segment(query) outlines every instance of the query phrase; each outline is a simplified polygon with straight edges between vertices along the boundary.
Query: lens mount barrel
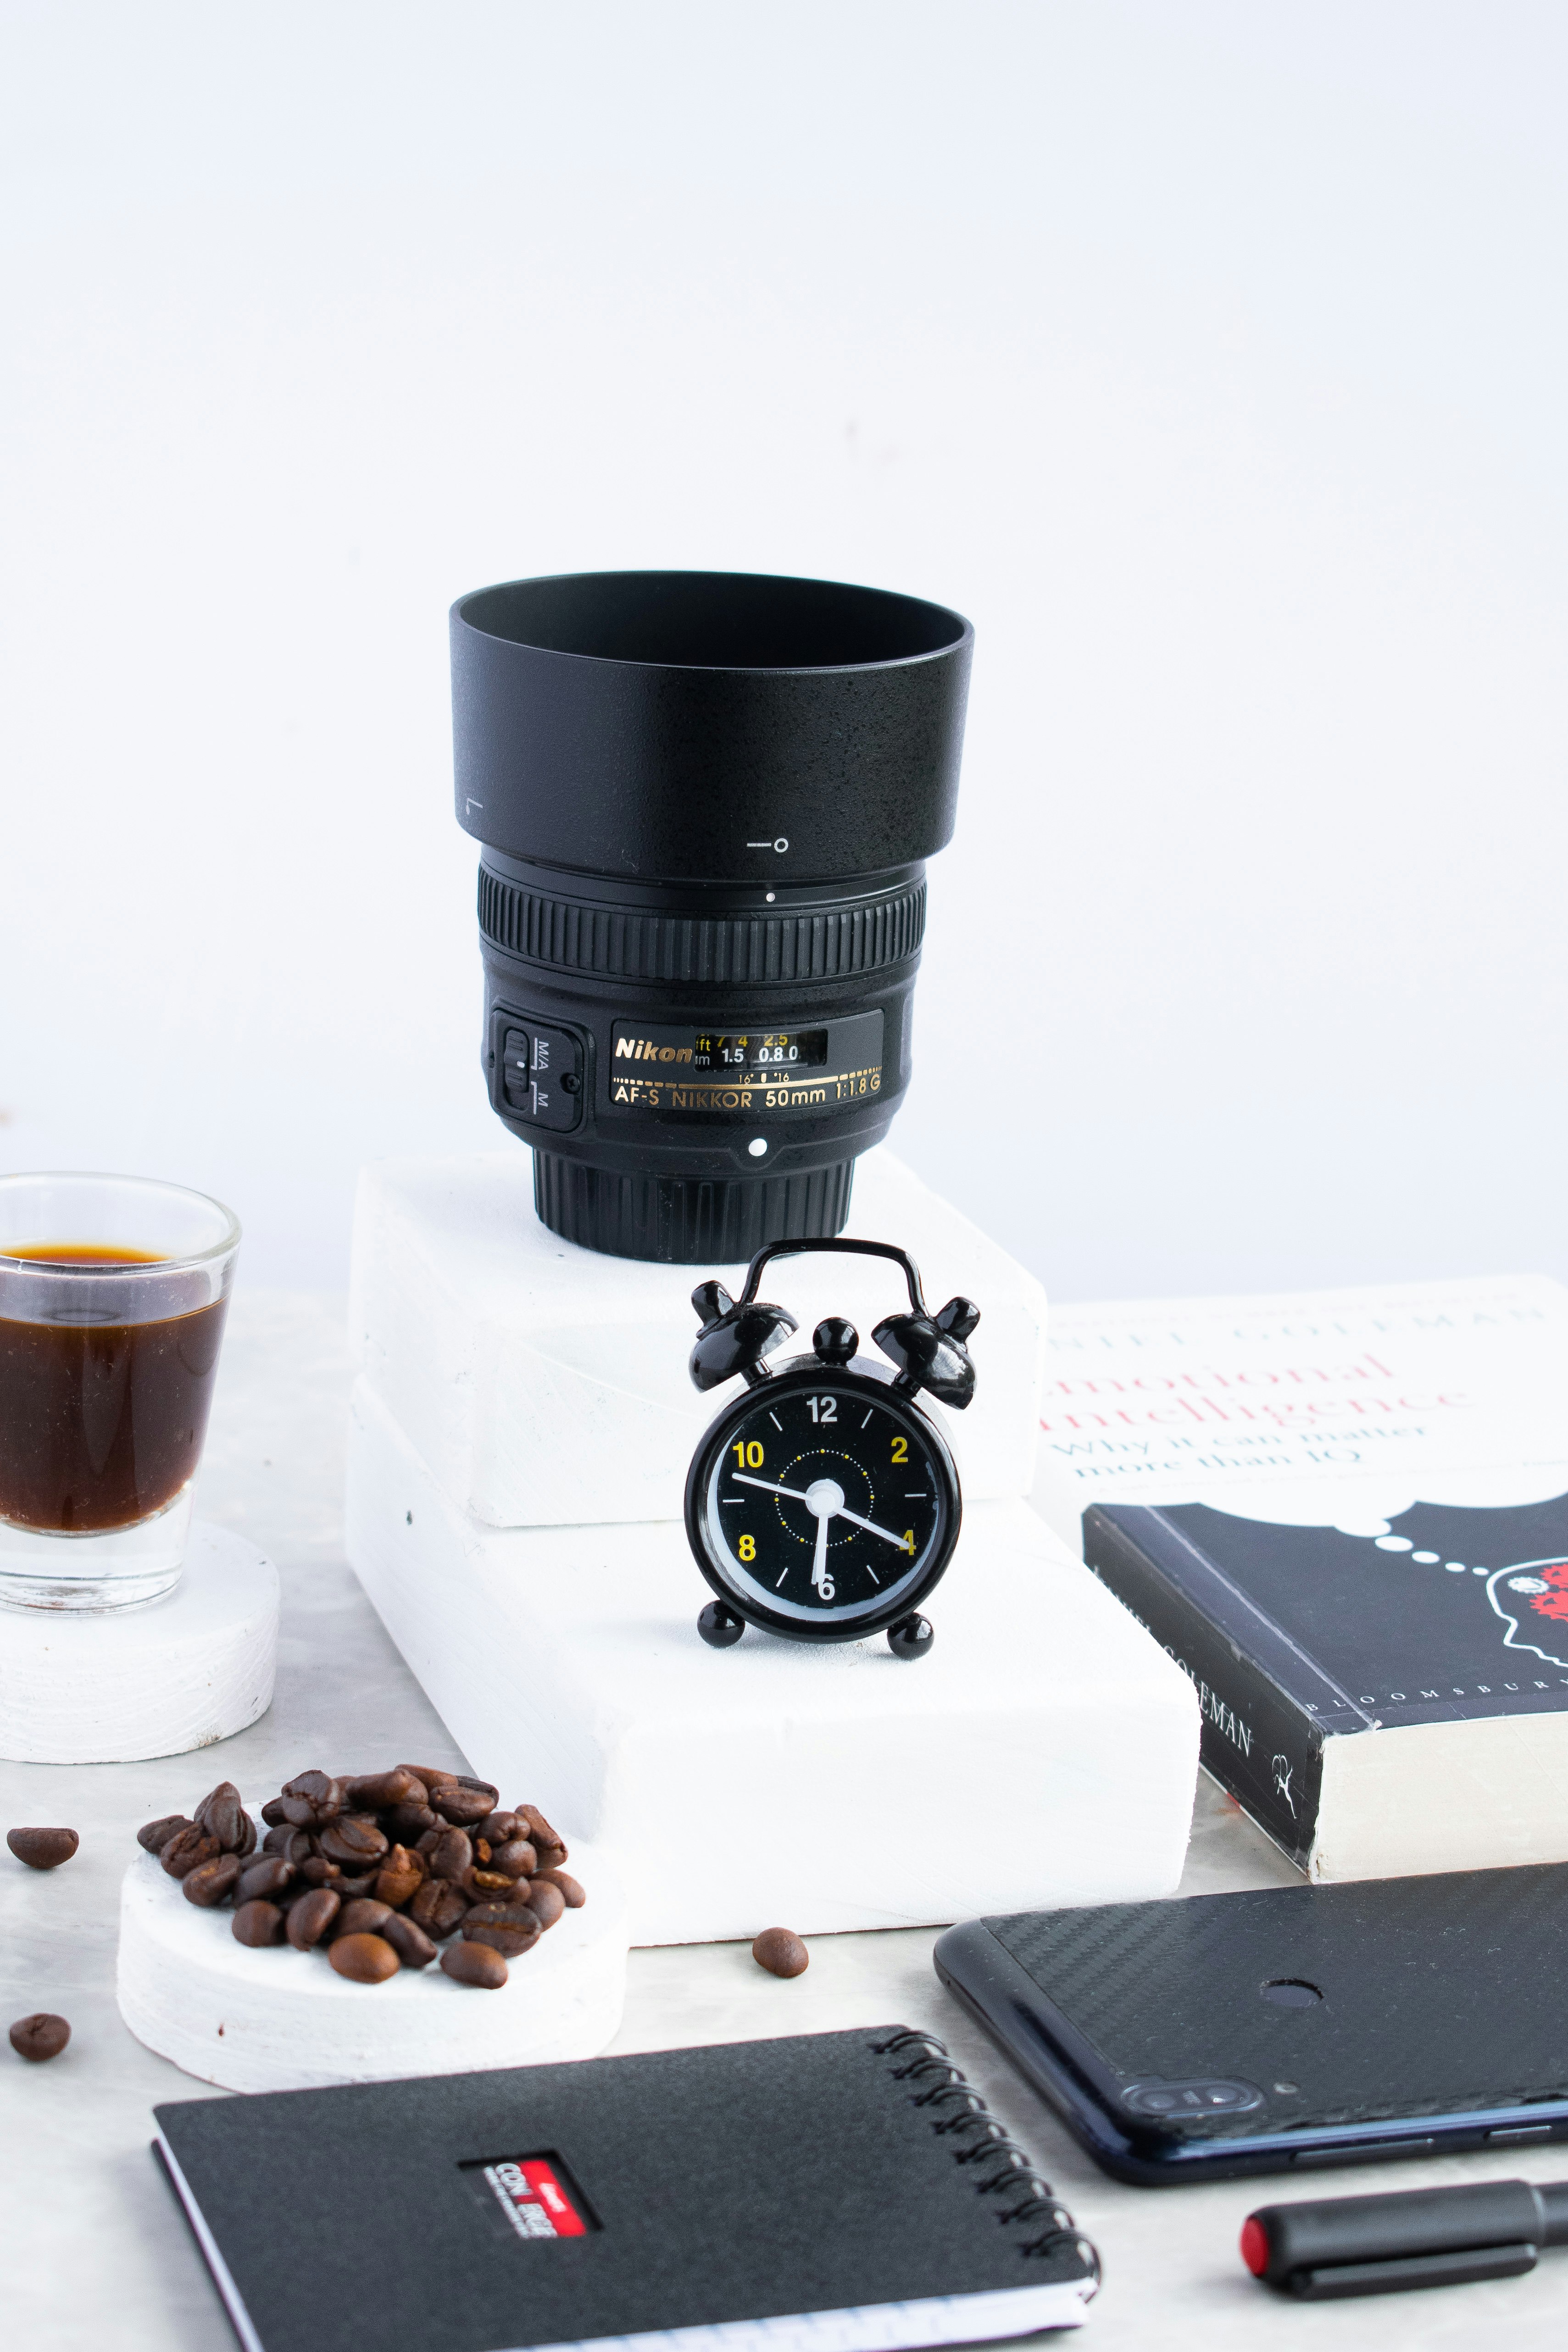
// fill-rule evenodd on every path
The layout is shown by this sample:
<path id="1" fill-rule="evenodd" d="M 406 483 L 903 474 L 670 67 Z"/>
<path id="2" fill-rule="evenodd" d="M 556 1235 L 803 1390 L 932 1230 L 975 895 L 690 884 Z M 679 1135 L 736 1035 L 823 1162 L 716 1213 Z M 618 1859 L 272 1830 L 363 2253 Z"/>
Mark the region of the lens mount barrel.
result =
<path id="1" fill-rule="evenodd" d="M 601 1252 L 673 1262 L 740 1261 L 772 1238 L 836 1234 L 847 1217 L 854 1159 L 885 1133 L 910 1082 L 910 1009 L 925 922 L 924 861 L 952 832 L 973 632 L 959 615 L 911 598 L 826 583 L 728 574 L 614 573 L 512 583 L 460 599 L 452 614 L 458 817 L 482 844 L 478 909 L 487 985 L 483 1063 L 497 1115 L 535 1150 L 535 1205 L 551 1229 Z"/>

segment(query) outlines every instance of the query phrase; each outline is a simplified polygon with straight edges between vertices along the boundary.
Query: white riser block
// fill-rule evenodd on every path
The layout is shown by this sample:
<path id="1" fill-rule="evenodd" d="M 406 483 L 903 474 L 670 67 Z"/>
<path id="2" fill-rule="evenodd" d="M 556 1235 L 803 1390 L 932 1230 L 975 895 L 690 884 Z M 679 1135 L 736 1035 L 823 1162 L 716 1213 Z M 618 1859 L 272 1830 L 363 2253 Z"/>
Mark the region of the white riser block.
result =
<path id="1" fill-rule="evenodd" d="M 743 1268 L 653 1265 L 600 1255 L 559 1239 L 537 1222 L 531 1203 L 531 1155 L 519 1150 L 474 1158 L 382 1162 L 363 1171 L 355 1216 L 350 1328 L 360 1364 L 443 1486 L 479 1519 L 500 1528 L 678 1517 L 688 1462 L 718 1402 L 693 1391 L 685 1366 L 697 1329 L 689 1293 L 710 1273 L 738 1290 Z M 979 1376 L 974 1403 L 963 1415 L 931 1407 L 951 1437 L 968 1499 L 1028 1495 L 1034 1476 L 1044 1364 L 1046 1300 L 1037 1281 L 883 1150 L 859 1161 L 847 1231 L 904 1246 L 918 1263 L 932 1311 L 956 1292 L 973 1297 L 984 1318 L 971 1346 Z M 908 1304 L 900 1272 L 889 1261 L 808 1256 L 765 1269 L 763 1293 L 796 1315 L 802 1335 L 782 1352 L 808 1349 L 814 1325 L 829 1312 L 849 1315 L 869 1353 L 873 1325 Z"/>
<path id="2" fill-rule="evenodd" d="M 277 1570 L 253 1544 L 237 1535 L 200 1520 L 194 1524 L 181 1582 L 168 1598 L 147 1606 L 96 1615 L 0 1607 L 0 1756 L 11 1761 L 70 1764 L 132 1762 L 187 1752 L 229 1738 L 259 1718 L 272 1703 L 280 1591 Z"/>
<path id="3" fill-rule="evenodd" d="M 936 1923 L 996 1911 L 1159 1895 L 1174 1889 L 1183 1865 L 1195 1782 L 1199 1722 L 1192 1684 L 1019 1501 L 971 1507 L 952 1567 L 927 1606 L 937 1633 L 930 1657 L 902 1664 L 879 1637 L 859 1644 L 810 1648 L 752 1633 L 722 1654 L 700 1643 L 695 1617 L 708 1597 L 679 1523 L 491 1530 L 452 1505 L 363 1379 L 351 1409 L 348 1556 L 391 1634 L 475 1769 L 579 1825 L 615 1863 L 626 1885 L 631 1940 L 638 1945 L 747 1937 L 777 1923 L 805 1934 Z"/>
<path id="4" fill-rule="evenodd" d="M 434 1963 L 424 1971 L 402 1970 L 380 1986 L 356 1984 L 332 1971 L 323 1951 L 302 1954 L 285 1945 L 258 1951 L 234 1940 L 231 1910 L 193 1906 L 152 1855 L 137 1855 L 122 1882 L 116 1996 L 125 2023 L 145 2045 L 201 2080 L 242 2092 L 292 2089 L 584 2058 L 599 2054 L 618 2030 L 625 1996 L 627 1949 L 623 1896 L 612 1868 L 563 1831 L 588 1900 L 581 1910 L 566 1913 L 526 1957 L 510 1962 L 507 1985 L 494 1991 L 457 1985 Z"/>

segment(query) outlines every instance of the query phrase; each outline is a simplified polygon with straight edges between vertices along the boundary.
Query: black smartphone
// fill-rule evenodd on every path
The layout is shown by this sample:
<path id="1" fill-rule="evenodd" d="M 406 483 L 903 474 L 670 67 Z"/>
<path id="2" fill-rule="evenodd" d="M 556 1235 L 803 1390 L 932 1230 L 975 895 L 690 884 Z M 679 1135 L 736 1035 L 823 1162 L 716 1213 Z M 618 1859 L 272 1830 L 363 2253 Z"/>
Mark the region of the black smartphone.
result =
<path id="1" fill-rule="evenodd" d="M 992 1917 L 948 1929 L 934 1947 L 939 1976 L 1109 2173 L 1137 2185 L 1163 2185 L 1568 2138 L 1568 1864 L 1228 1894 Z"/>

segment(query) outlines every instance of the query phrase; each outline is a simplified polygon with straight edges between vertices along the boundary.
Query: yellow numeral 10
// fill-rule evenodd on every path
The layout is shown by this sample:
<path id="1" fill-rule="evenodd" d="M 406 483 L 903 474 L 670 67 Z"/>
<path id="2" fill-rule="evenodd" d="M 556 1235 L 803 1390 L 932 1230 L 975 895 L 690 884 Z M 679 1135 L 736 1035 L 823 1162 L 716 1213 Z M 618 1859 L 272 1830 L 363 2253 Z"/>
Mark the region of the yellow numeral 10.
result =
<path id="1" fill-rule="evenodd" d="M 763 1465 L 764 1449 L 761 1443 L 754 1441 L 735 1443 L 732 1449 L 736 1453 L 739 1467 L 759 1469 Z"/>

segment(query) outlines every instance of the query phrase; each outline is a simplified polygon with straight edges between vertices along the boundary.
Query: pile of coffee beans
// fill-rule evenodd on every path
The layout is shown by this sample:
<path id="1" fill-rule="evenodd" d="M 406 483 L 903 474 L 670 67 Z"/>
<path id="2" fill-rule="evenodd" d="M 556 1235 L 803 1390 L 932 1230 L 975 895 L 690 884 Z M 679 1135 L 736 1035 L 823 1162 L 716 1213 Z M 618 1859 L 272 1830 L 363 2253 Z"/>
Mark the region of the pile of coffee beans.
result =
<path id="1" fill-rule="evenodd" d="M 232 1783 L 220 1783 L 188 1817 L 173 1815 L 147 1824 L 137 1835 L 195 1906 L 213 1909 L 233 1903 L 232 1932 L 242 1944 L 260 1948 L 285 1943 L 304 1953 L 320 1948 L 339 1975 L 374 1986 L 405 1968 L 422 1969 L 436 1961 L 457 1983 L 492 1990 L 507 1983 L 509 1960 L 525 1956 L 566 1910 L 583 1906 L 584 1890 L 564 1869 L 566 1845 L 535 1806 L 501 1807 L 494 1786 L 437 1768 L 402 1766 L 366 1776 L 302 1772 L 261 1809 L 262 1839 Z"/>

